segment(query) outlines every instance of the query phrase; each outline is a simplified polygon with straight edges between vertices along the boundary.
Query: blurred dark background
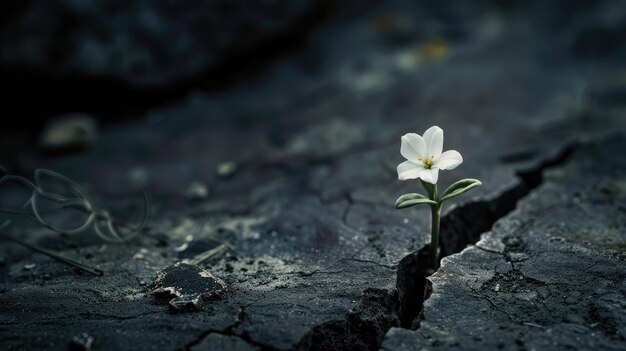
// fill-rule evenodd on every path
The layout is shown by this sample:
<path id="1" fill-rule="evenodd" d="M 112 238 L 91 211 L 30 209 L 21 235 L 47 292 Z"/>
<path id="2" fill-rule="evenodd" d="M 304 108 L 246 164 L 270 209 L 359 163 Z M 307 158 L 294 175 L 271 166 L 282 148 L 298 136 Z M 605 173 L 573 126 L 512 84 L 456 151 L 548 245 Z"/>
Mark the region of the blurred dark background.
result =
<path id="1" fill-rule="evenodd" d="M 618 69 L 626 57 L 626 3 L 621 1 L 565 0 L 546 1 L 518 0 L 443 1 L 217 0 L 185 0 L 31 1 L 4 1 L 0 8 L 0 80 L 3 86 L 2 142 L 11 150 L 6 157 L 13 157 L 14 150 L 34 147 L 49 120 L 80 112 L 95 121 L 102 128 L 130 119 L 144 118 L 149 111 L 181 101 L 198 92 L 219 94 L 246 90 L 249 97 L 276 88 L 287 90 L 295 84 L 309 84 L 313 77 L 325 77 L 313 83 L 323 86 L 333 79 L 345 81 L 341 67 L 348 64 L 353 72 L 370 72 L 372 81 L 362 76 L 363 91 L 380 83 L 374 79 L 389 70 L 389 63 L 376 59 L 391 54 L 400 74 L 425 62 L 451 57 L 454 49 L 470 47 L 492 60 L 504 62 L 514 55 L 534 65 L 531 69 L 541 76 L 555 74 L 551 67 L 573 66 L 606 68 L 616 83 L 601 98 L 623 103 L 626 68 Z M 479 69 L 469 68 L 465 71 L 477 84 L 491 74 L 489 64 Z M 497 73 L 503 79 L 520 69 L 518 60 Z M 577 69 L 557 73 L 577 80 Z M 240 97 L 239 104 L 247 104 L 246 97 Z M 258 76 L 271 75 L 260 83 Z M 381 89 L 376 94 L 391 94 Z M 365 24 L 355 30 L 355 23 Z M 291 66 L 296 69 L 271 68 Z M 411 57 L 412 49 L 418 57 Z M 202 119 L 217 118 L 206 115 Z"/>

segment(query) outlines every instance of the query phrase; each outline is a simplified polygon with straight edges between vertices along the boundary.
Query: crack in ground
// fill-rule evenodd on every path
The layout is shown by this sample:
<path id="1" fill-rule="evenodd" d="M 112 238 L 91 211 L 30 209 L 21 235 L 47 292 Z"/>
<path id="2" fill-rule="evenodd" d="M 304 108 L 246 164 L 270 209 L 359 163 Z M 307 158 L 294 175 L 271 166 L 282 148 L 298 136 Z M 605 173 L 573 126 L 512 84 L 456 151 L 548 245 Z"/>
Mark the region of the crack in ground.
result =
<path id="1" fill-rule="evenodd" d="M 185 345 L 182 349 L 187 351 L 191 350 L 198 345 L 211 334 L 218 334 L 228 336 L 233 336 L 241 339 L 252 346 L 263 351 L 275 351 L 276 349 L 263 344 L 261 344 L 255 341 L 244 331 L 240 334 L 236 332 L 237 328 L 244 322 L 246 314 L 245 309 L 259 301 L 261 299 L 258 299 L 248 304 L 240 307 L 235 320 L 232 324 L 221 330 L 219 329 L 209 329 L 204 331 L 193 340 Z"/>
<path id="2" fill-rule="evenodd" d="M 560 165 L 567 161 L 578 144 L 573 143 L 564 147 L 555 157 L 540 162 L 538 166 L 516 173 L 520 180 L 519 184 L 509 189 L 494 199 L 471 202 L 453 209 L 442 217 L 441 232 L 446 233 L 441 242 L 442 258 L 459 252 L 469 245 L 474 245 L 480 239 L 480 235 L 492 229 L 495 222 L 515 209 L 517 203 L 543 182 L 543 173 L 546 169 Z M 425 257 L 430 249 L 426 246 L 402 259 L 398 267 L 397 287 L 400 300 L 400 309 L 399 314 L 402 328 L 419 328 L 419 323 L 422 319 L 421 312 L 424 301 L 430 297 L 431 287 L 427 279 L 428 275 L 419 273 L 423 269 Z M 505 252 L 498 252 L 493 252 L 507 256 Z"/>
<path id="3" fill-rule="evenodd" d="M 418 256 L 421 251 L 429 252 L 428 246 L 402 259 L 397 266 L 384 265 L 371 261 L 361 261 L 369 264 L 375 264 L 391 269 L 397 269 L 397 285 L 396 294 L 382 289 L 365 289 L 357 307 L 346 314 L 345 318 L 326 322 L 312 328 L 295 346 L 295 350 L 350 349 L 377 350 L 385 334 L 391 327 L 400 326 L 408 328 L 414 325 L 418 329 L 423 302 L 430 297 L 431 289 L 426 275 L 417 275 L 419 268 L 424 266 L 424 261 Z M 573 144 L 566 147 L 554 157 L 541 162 L 535 167 L 517 172 L 519 183 L 493 199 L 476 201 L 452 209 L 442 219 L 442 231 L 447 233 L 442 242 L 443 257 L 459 252 L 467 246 L 478 242 L 481 234 L 490 230 L 495 222 L 509 213 L 516 207 L 517 203 L 543 182 L 543 170 L 566 162 L 577 145 Z M 235 336 L 262 350 L 275 350 L 271 346 L 254 340 L 240 327 L 245 319 L 245 305 L 240 310 L 235 322 L 223 330 L 206 330 L 183 349 L 189 350 L 212 333 Z M 343 197 L 349 204 L 342 214 L 341 224 L 348 227 L 346 219 L 354 200 L 344 192 Z M 506 252 L 493 252 L 507 256 Z M 312 192 L 321 199 L 320 193 Z M 353 257 L 347 260 L 360 261 Z M 416 295 L 424 297 L 415 299 Z"/>
<path id="4" fill-rule="evenodd" d="M 300 340 L 295 349 L 300 351 L 307 350 L 377 350 L 386 332 L 392 327 L 399 325 L 399 321 L 397 317 L 398 301 L 397 293 L 386 289 L 369 288 L 364 291 L 358 305 L 346 314 L 344 319 L 329 321 L 314 327 Z"/>
<path id="5" fill-rule="evenodd" d="M 395 295 L 380 289 L 367 289 L 363 294 L 358 306 L 346 314 L 344 319 L 329 321 L 314 327 L 295 346 L 295 350 L 349 349 L 378 350 L 385 334 L 391 327 L 400 326 L 408 328 L 415 322 L 419 323 L 419 317 L 423 302 L 430 297 L 431 290 L 425 275 L 419 276 L 415 273 L 425 265 L 423 258 L 416 257 L 421 250 L 402 259 L 397 266 L 385 266 L 385 268 L 397 269 L 397 287 Z M 519 201 L 543 182 L 543 170 L 565 163 L 577 145 L 573 144 L 566 147 L 553 158 L 540 162 L 536 167 L 518 172 L 519 184 L 504 192 L 495 199 L 472 202 L 453 209 L 442 218 L 442 231 L 448 233 L 442 243 L 443 257 L 459 252 L 469 244 L 473 244 L 479 240 L 481 234 L 491 229 L 495 222 L 513 210 Z M 345 218 L 355 199 L 347 198 L 348 204 L 347 209 L 343 214 Z M 429 252 L 428 245 L 421 249 Z M 378 264 L 372 261 L 363 261 L 370 264 Z M 417 295 L 424 298 L 414 299 Z M 357 261 L 354 257 L 350 259 Z"/>

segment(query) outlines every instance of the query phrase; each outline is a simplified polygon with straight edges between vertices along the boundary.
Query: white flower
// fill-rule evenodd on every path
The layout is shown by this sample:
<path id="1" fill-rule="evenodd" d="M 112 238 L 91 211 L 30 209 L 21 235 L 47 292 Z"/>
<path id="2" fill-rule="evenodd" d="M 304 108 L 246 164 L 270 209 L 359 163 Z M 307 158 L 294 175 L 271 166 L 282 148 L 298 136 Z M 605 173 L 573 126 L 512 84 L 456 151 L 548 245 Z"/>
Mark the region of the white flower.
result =
<path id="1" fill-rule="evenodd" d="M 463 159 L 459 152 L 451 150 L 442 153 L 443 145 L 443 130 L 437 126 L 433 126 L 424 132 L 423 137 L 414 133 L 405 134 L 401 139 L 401 155 L 408 160 L 398 165 L 397 170 L 399 180 L 415 179 L 419 178 L 426 182 L 433 184 L 437 183 L 439 170 L 452 170 L 462 163 Z"/>

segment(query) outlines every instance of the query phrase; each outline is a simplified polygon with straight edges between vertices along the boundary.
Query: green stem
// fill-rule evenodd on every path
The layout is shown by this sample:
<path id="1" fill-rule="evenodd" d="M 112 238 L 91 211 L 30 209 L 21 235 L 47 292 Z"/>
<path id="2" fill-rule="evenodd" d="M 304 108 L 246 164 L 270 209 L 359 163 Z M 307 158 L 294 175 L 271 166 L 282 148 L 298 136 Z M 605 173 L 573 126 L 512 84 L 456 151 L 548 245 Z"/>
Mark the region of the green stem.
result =
<path id="1" fill-rule="evenodd" d="M 440 224 L 441 204 L 438 198 L 437 184 L 432 184 L 422 181 L 421 181 L 428 194 L 430 199 L 438 203 L 435 205 L 431 205 L 431 243 L 430 241 L 432 261 L 433 259 L 432 268 L 436 271 L 439 267 L 439 244 Z"/>
<path id="2" fill-rule="evenodd" d="M 432 253 L 431 255 L 433 262 L 433 269 L 437 270 L 439 266 L 439 244 L 440 222 L 440 213 L 441 205 L 438 203 L 438 205 L 431 205 L 431 249 Z M 429 193 L 431 200 L 438 202 L 437 185 L 438 184 L 432 184 L 432 192 Z"/>
<path id="3" fill-rule="evenodd" d="M 431 245 L 433 264 L 433 269 L 436 270 L 439 268 L 439 244 L 440 222 L 440 217 L 441 205 L 433 205 L 431 208 L 432 212 L 431 221 Z"/>

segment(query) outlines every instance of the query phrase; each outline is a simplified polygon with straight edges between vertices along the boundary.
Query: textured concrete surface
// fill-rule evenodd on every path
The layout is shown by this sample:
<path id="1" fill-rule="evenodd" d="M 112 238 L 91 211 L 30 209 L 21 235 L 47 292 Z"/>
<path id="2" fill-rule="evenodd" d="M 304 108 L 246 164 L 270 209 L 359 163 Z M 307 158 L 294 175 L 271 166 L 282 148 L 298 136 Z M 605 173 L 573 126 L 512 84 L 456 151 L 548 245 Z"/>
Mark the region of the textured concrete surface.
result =
<path id="1" fill-rule="evenodd" d="M 626 254 L 626 186 L 626 155 L 626 138 L 620 137 L 601 142 L 577 147 L 567 163 L 546 173 L 544 182 L 526 198 L 520 201 L 516 210 L 496 223 L 492 231 L 485 234 L 481 240 L 459 253 L 445 258 L 439 271 L 429 278 L 430 285 L 417 330 L 391 329 L 382 345 L 382 350 L 470 349 L 545 350 L 549 349 L 620 350 L 626 348 Z"/>
<path id="2" fill-rule="evenodd" d="M 579 38 L 619 13 L 604 4 L 574 11 L 571 23 L 559 23 L 551 5 L 536 13 L 535 5 L 515 11 L 481 2 L 457 13 L 455 8 L 393 1 L 317 29 L 303 50 L 278 59 L 261 74 L 220 92 L 189 91 L 184 99 L 148 111 L 134 120 L 102 130 L 97 144 L 83 152 L 51 158 L 28 149 L 11 156 L 9 170 L 27 176 L 37 167 L 51 168 L 81 182 L 103 208 L 110 208 L 115 216 L 132 221 L 142 212 L 135 204 L 138 183 L 146 182 L 152 193 L 154 211 L 148 231 L 124 244 L 104 243 L 90 232 L 62 236 L 29 223 L 16 223 L 11 229 L 26 239 L 106 271 L 103 277 L 86 276 L 55 261 L 3 241 L 0 250 L 0 346 L 12 349 L 64 349 L 93 337 L 92 349 L 215 349 L 322 350 L 326 349 L 377 350 L 389 328 L 410 324 L 419 311 L 423 294 L 405 287 L 416 286 L 411 274 L 398 274 L 398 268 L 410 268 L 410 255 L 428 242 L 429 215 L 426 210 L 394 210 L 396 196 L 419 189 L 416 182 L 398 182 L 394 167 L 403 160 L 399 153 L 399 137 L 406 132 L 420 132 L 435 124 L 445 129 L 445 148 L 459 150 L 466 160 L 455 172 L 442 172 L 440 184 L 466 177 L 478 178 L 485 184 L 446 208 L 442 225 L 445 254 L 452 254 L 473 243 L 532 189 L 541 186 L 543 168 L 557 170 L 576 159 L 567 153 L 574 143 L 625 130 L 624 105 L 620 47 L 608 49 L 601 55 Z M 210 250 L 226 240 L 233 248 L 179 274 L 207 278 L 190 300 L 194 309 L 172 309 L 171 296 L 164 298 L 152 294 L 157 280 L 179 262 Z M 486 272 L 501 289 L 510 288 L 515 270 Z M 187 195 L 191 185 L 205 185 L 208 195 L 193 199 Z M 427 338 L 423 333 L 393 328 L 389 335 L 399 334 Z M 220 294 L 209 294 L 211 277 L 220 282 Z M 546 241 L 556 249 L 568 241 Z M 489 259 L 500 259 L 507 263 L 502 254 L 490 254 Z M 595 216 L 594 207 L 584 215 Z M 529 17 L 525 11 L 542 15 Z"/>

